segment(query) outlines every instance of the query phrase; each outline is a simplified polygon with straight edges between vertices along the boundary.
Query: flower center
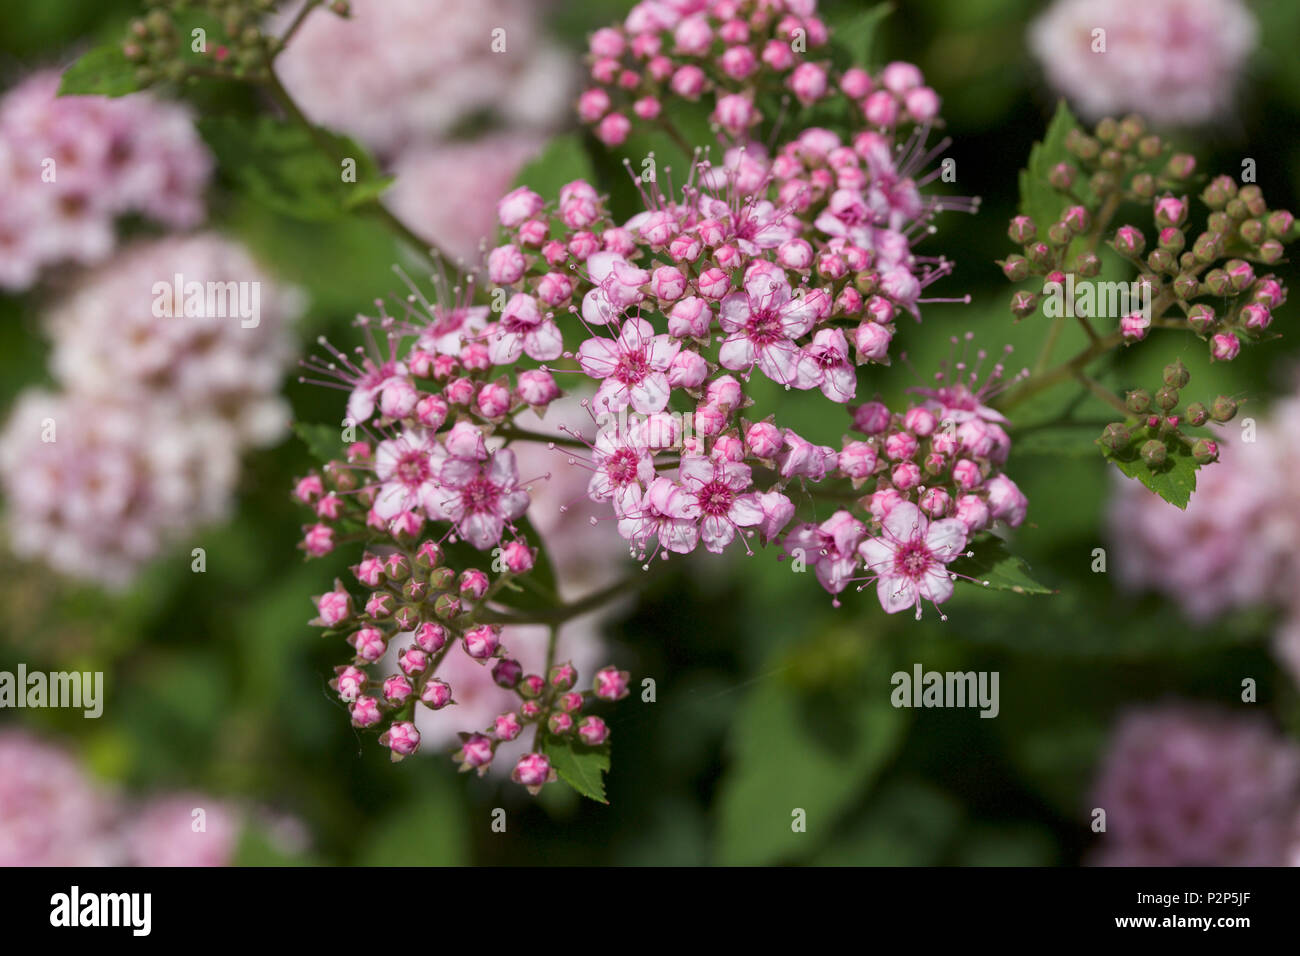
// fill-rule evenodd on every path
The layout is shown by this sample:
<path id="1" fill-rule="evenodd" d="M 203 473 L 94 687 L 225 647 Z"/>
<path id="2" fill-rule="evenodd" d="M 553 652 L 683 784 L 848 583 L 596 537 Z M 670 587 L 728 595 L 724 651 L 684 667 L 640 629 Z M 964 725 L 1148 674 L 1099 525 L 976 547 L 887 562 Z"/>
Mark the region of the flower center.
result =
<path id="1" fill-rule="evenodd" d="M 629 449 L 624 448 L 619 450 L 607 460 L 606 471 L 613 482 L 620 485 L 629 483 L 635 480 L 637 469 L 637 461 L 635 453 Z"/>
<path id="2" fill-rule="evenodd" d="M 639 384 L 650 371 L 644 348 L 621 353 L 620 361 L 616 374 L 616 378 L 623 383 L 631 385 Z"/>
<path id="3" fill-rule="evenodd" d="M 895 571 L 899 574 L 912 579 L 917 579 L 923 576 L 929 569 L 933 562 L 932 556 L 929 550 L 922 541 L 914 541 L 908 543 L 899 549 L 895 558 Z"/>
<path id="4" fill-rule="evenodd" d="M 785 337 L 782 329 L 779 315 L 775 309 L 759 307 L 751 312 L 747 325 L 748 336 L 752 343 L 757 346 L 769 345 L 781 340 Z"/>
<path id="5" fill-rule="evenodd" d="M 400 483 L 410 486 L 422 484 L 428 475 L 428 464 L 425 456 L 417 451 L 410 451 L 404 455 L 395 467 L 395 475 Z"/>
<path id="6" fill-rule="evenodd" d="M 704 514 L 714 516 L 724 516 L 729 512 L 735 495 L 726 485 L 719 481 L 710 481 L 701 488 L 697 495 L 697 500 Z"/>
<path id="7" fill-rule="evenodd" d="M 462 490 L 462 501 L 466 511 L 473 513 L 483 513 L 493 511 L 496 506 L 500 492 L 499 488 L 485 477 L 480 476 L 470 481 Z"/>

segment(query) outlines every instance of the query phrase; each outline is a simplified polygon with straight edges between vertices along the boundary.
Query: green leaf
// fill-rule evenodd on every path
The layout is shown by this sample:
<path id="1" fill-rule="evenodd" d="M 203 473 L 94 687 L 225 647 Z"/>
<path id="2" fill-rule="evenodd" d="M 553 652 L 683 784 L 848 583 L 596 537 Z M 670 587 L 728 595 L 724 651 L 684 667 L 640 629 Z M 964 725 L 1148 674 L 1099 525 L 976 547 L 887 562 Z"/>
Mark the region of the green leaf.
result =
<path id="1" fill-rule="evenodd" d="M 1010 553 L 1000 539 L 991 536 L 976 540 L 972 545 L 973 556 L 960 558 L 949 565 L 951 571 L 987 583 L 987 589 L 1030 595 L 1052 594 L 1056 592 L 1034 580 L 1029 573 L 1030 569 L 1023 559 Z"/>
<path id="2" fill-rule="evenodd" d="M 313 457 L 322 463 L 343 457 L 344 449 L 340 429 L 330 425 L 295 422 L 292 427 L 294 432 L 307 446 Z"/>
<path id="3" fill-rule="evenodd" d="M 299 219 L 316 222 L 339 219 L 356 207 L 376 199 L 391 183 L 367 151 L 351 139 L 317 128 L 314 132 L 263 115 L 251 120 L 224 116 L 200 120 L 199 128 L 224 170 L 249 196 L 278 212 Z M 343 181 L 345 159 L 355 163 L 355 181 Z M 337 163 L 331 156 L 342 157 Z"/>
<path id="4" fill-rule="evenodd" d="M 1052 167 L 1062 162 L 1073 162 L 1073 157 L 1065 148 L 1066 136 L 1079 125 L 1063 100 L 1061 100 L 1043 139 L 1032 147 L 1026 169 L 1021 171 L 1019 177 L 1020 201 L 1019 212 L 1032 218 L 1037 227 L 1040 236 L 1044 236 L 1048 227 L 1059 219 L 1061 212 L 1071 200 L 1050 185 L 1048 175 Z"/>
<path id="5" fill-rule="evenodd" d="M 837 44 L 843 47 L 848 53 L 848 64 L 867 69 L 873 63 L 872 54 L 874 42 L 879 26 L 894 11 L 894 3 L 884 2 L 856 12 L 851 16 L 838 18 L 831 24 Z"/>
<path id="6" fill-rule="evenodd" d="M 1174 442 L 1175 449 L 1168 455 L 1165 463 L 1157 469 L 1150 467 L 1132 447 L 1119 454 L 1103 449 L 1106 458 L 1114 463 L 1124 475 L 1137 480 L 1166 501 L 1185 511 L 1196 486 L 1196 472 L 1199 467 L 1189 448 L 1181 442 Z"/>
<path id="7" fill-rule="evenodd" d="M 609 744 L 598 747 L 589 747 L 564 737 L 547 734 L 543 740 L 543 751 L 560 778 L 580 794 L 599 803 L 608 804 L 604 789 L 603 774 L 608 771 L 610 765 Z"/>
<path id="8" fill-rule="evenodd" d="M 127 59 L 119 45 L 112 44 L 93 48 L 79 58 L 63 72 L 58 95 L 102 95 L 110 97 L 118 97 L 138 91 L 135 68 Z"/>
<path id="9" fill-rule="evenodd" d="M 843 693 L 828 693 L 826 688 L 799 687 L 794 680 L 794 657 L 759 678 L 740 707 L 732 727 L 730 743 L 733 758 L 722 781 L 717 802 L 719 821 L 715 862 L 725 865 L 752 865 L 789 860 L 816 852 L 831 839 L 836 822 L 851 808 L 900 745 L 909 712 L 892 707 L 889 698 L 889 679 L 893 668 L 879 645 L 869 645 L 870 658 L 865 666 L 850 672 L 853 686 Z M 806 833 L 794 830 L 796 809 L 805 813 Z M 855 632 L 853 636 L 861 646 L 864 635 Z"/>
<path id="10" fill-rule="evenodd" d="M 594 176 L 591 160 L 583 146 L 582 138 L 575 131 L 555 136 L 536 157 L 523 166 L 515 181 L 516 186 L 526 186 L 545 198 L 552 199 L 556 198 L 562 186 L 577 179 L 591 181 Z"/>

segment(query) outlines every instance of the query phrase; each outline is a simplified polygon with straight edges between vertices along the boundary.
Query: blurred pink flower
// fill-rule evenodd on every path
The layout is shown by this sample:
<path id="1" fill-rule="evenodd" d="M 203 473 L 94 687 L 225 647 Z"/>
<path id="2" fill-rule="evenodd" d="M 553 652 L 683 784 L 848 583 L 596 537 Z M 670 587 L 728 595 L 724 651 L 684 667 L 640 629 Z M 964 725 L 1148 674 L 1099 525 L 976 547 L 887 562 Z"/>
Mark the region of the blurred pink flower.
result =
<path id="1" fill-rule="evenodd" d="M 1300 813 L 1300 749 L 1256 718 L 1178 704 L 1133 711 L 1121 720 L 1104 759 L 1092 795 L 1092 806 L 1106 811 L 1106 827 L 1092 861 L 1101 866 L 1280 866 L 1295 861 Z"/>
<path id="2" fill-rule="evenodd" d="M 152 799 L 139 808 L 125 826 L 125 844 L 130 863 L 137 866 L 196 867 L 226 866 L 232 864 L 241 828 L 240 817 L 234 808 L 209 796 L 196 793 L 176 793 Z"/>
<path id="3" fill-rule="evenodd" d="M 0 99 L 0 287 L 21 290 L 36 282 L 41 269 L 67 260 L 88 264 L 104 259 L 114 247 L 114 218 L 132 212 L 174 228 L 189 228 L 199 223 L 206 214 L 202 195 L 214 165 L 185 108 L 141 93 L 121 98 L 56 96 L 60 78 L 58 71 L 43 71 L 30 77 Z"/>
<path id="4" fill-rule="evenodd" d="M 568 57 L 542 34 L 535 0 L 351 0 L 351 17 L 343 20 L 322 6 L 312 11 L 277 62 L 275 70 L 288 91 L 314 121 L 350 135 L 388 159 L 405 147 L 445 137 L 466 120 L 486 114 L 510 127 L 544 129 L 554 125 L 567 109 L 571 82 Z M 291 17 L 298 11 L 296 3 L 282 15 Z"/>
<path id="5" fill-rule="evenodd" d="M 392 167 L 397 180 L 384 196 L 384 203 L 411 229 L 452 256 L 475 264 L 481 259 L 480 245 L 493 239 L 498 227 L 497 206 L 500 197 L 507 192 L 524 164 L 539 151 L 544 141 L 538 134 L 489 135 L 476 140 L 418 147 L 404 151 Z"/>
<path id="6" fill-rule="evenodd" d="M 1193 124 L 1220 119 L 1231 106 L 1239 74 L 1255 45 L 1258 29 L 1255 17 L 1241 0 L 1146 0 L 1140 4 L 1122 0 L 1058 0 L 1029 27 L 1029 47 L 1041 64 L 1051 85 L 1070 100 L 1076 110 L 1091 120 L 1135 110 L 1159 125 Z M 1098 30 L 1104 31 L 1105 52 L 1094 52 L 1094 44 L 1101 45 Z"/>

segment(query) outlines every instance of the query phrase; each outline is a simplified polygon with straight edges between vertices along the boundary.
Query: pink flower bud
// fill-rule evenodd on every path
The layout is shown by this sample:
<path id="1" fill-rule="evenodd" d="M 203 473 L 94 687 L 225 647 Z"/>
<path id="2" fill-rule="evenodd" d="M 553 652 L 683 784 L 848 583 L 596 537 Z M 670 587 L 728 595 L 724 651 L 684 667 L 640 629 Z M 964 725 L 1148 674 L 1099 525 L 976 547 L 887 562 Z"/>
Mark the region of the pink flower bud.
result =
<path id="1" fill-rule="evenodd" d="M 1140 341 L 1146 337 L 1150 328 L 1150 319 L 1141 312 L 1134 312 L 1120 319 L 1120 330 L 1123 338 L 1128 342 Z"/>
<path id="2" fill-rule="evenodd" d="M 651 293 L 662 302 L 674 302 L 682 298 L 687 288 L 687 278 L 677 269 L 670 266 L 663 266 L 654 270 L 651 280 Z"/>
<path id="3" fill-rule="evenodd" d="M 714 460 L 740 462 L 745 458 L 745 447 L 743 441 L 735 434 L 720 435 L 715 441 L 710 455 Z"/>
<path id="4" fill-rule="evenodd" d="M 653 120 L 660 114 L 661 108 L 660 102 L 656 97 L 650 96 L 645 96 L 635 101 L 633 105 L 633 112 L 640 118 L 647 121 Z"/>
<path id="5" fill-rule="evenodd" d="M 891 480 L 895 487 L 902 491 L 907 491 L 917 486 L 921 480 L 921 472 L 919 466 L 913 461 L 904 461 L 895 466 L 891 473 Z"/>
<path id="6" fill-rule="evenodd" d="M 629 672 L 620 671 L 611 666 L 603 668 L 597 672 L 594 678 L 593 689 L 598 698 L 608 701 L 616 701 L 628 695 Z"/>
<path id="7" fill-rule="evenodd" d="M 1003 520 L 1013 528 L 1024 522 L 1028 504 L 1027 499 L 1012 480 L 1001 473 L 989 479 L 984 485 L 991 515 L 995 519 Z"/>
<path id="8" fill-rule="evenodd" d="M 578 728 L 578 734 L 583 743 L 589 746 L 598 746 L 604 743 L 609 737 L 609 729 L 605 722 L 600 718 L 594 715 L 590 715 L 583 719 Z"/>
<path id="9" fill-rule="evenodd" d="M 749 97 L 743 94 L 728 94 L 718 98 L 712 118 L 729 133 L 734 136 L 739 136 L 760 120 L 761 116 L 754 107 Z"/>
<path id="10" fill-rule="evenodd" d="M 868 498 L 868 509 L 874 518 L 879 521 L 883 521 L 896 506 L 905 500 L 902 494 L 896 489 L 892 487 L 885 487 L 871 494 Z"/>
<path id="11" fill-rule="evenodd" d="M 489 277 L 491 282 L 498 285 L 510 285 L 521 279 L 525 272 L 527 266 L 524 256 L 514 244 L 506 244 L 495 248 L 489 253 L 488 260 Z"/>
<path id="12" fill-rule="evenodd" d="M 520 400 L 534 408 L 543 408 L 560 396 L 560 390 L 552 374 L 548 371 L 537 369 L 529 369 L 519 373 L 517 377 L 517 392 Z"/>
<path id="13" fill-rule="evenodd" d="M 399 668 L 408 676 L 415 676 L 422 673 L 427 669 L 429 662 L 429 656 L 425 651 L 417 647 L 407 647 L 400 652 L 398 662 Z"/>
<path id="14" fill-rule="evenodd" d="M 953 516 L 965 526 L 969 534 L 988 528 L 991 518 L 989 508 L 983 500 L 974 495 L 963 495 L 958 500 Z"/>
<path id="15" fill-rule="evenodd" d="M 1219 361 L 1230 361 L 1236 358 L 1240 352 L 1241 345 L 1236 335 L 1230 332 L 1226 332 L 1213 335 L 1210 341 L 1210 351 L 1212 360 Z"/>
<path id="16" fill-rule="evenodd" d="M 420 693 L 420 701 L 431 710 L 440 710 L 452 702 L 452 688 L 445 681 L 435 678 L 430 678 L 425 684 Z"/>
<path id="17" fill-rule="evenodd" d="M 902 61 L 895 61 L 888 64 L 881 72 L 880 79 L 883 86 L 890 91 L 901 94 L 911 89 L 918 87 L 924 82 L 921 70 L 913 64 Z"/>
<path id="18" fill-rule="evenodd" d="M 771 423 L 765 421 L 750 425 L 745 434 L 745 440 L 752 454 L 756 457 L 762 459 L 773 459 L 782 447 L 784 440 L 781 430 Z"/>
<path id="19" fill-rule="evenodd" d="M 506 194 L 497 204 L 498 219 L 503 227 L 513 228 L 541 211 L 545 204 L 541 196 L 526 187 L 521 186 Z"/>
<path id="20" fill-rule="evenodd" d="M 511 712 L 507 712 L 496 717 L 493 722 L 492 731 L 492 736 L 503 742 L 508 742 L 516 739 L 522 732 L 523 726 L 517 714 Z"/>
<path id="21" fill-rule="evenodd" d="M 446 645 L 448 636 L 446 629 L 440 624 L 433 622 L 423 622 L 415 629 L 413 638 L 417 647 L 428 654 L 434 654 L 441 650 Z"/>
<path id="22" fill-rule="evenodd" d="M 668 382 L 671 388 L 696 388 L 706 379 L 709 369 L 707 361 L 697 353 L 690 351 L 679 351 L 672 361 L 668 371 Z"/>
<path id="23" fill-rule="evenodd" d="M 529 753 L 521 757 L 511 774 L 511 779 L 515 782 L 523 785 L 535 796 L 541 789 L 543 785 L 554 778 L 554 773 L 546 756 L 539 753 Z"/>
<path id="24" fill-rule="evenodd" d="M 922 123 L 933 121 L 939 114 L 940 99 L 936 92 L 930 87 L 919 87 L 907 92 L 904 96 L 904 104 L 908 113 L 915 122 Z"/>
<path id="25" fill-rule="evenodd" d="M 462 735 L 462 747 L 453 755 L 453 759 L 460 763 L 460 771 L 465 771 L 476 768 L 481 775 L 490 764 L 494 754 L 492 742 L 486 735 L 476 733 Z"/>
<path id="26" fill-rule="evenodd" d="M 693 296 L 689 296 L 678 301 L 668 313 L 668 333 L 679 338 L 702 338 L 706 336 L 712 320 L 712 314 L 707 303 L 703 299 Z"/>
<path id="27" fill-rule="evenodd" d="M 874 126 L 886 128 L 891 128 L 897 123 L 898 115 L 898 103 L 893 94 L 885 90 L 879 90 L 868 95 L 862 105 L 863 113 L 868 123 Z"/>
<path id="28" fill-rule="evenodd" d="M 1180 226 L 1186 218 L 1187 206 L 1185 201 L 1171 196 L 1166 196 L 1156 200 L 1154 207 L 1155 221 L 1159 227 Z"/>
<path id="29" fill-rule="evenodd" d="M 330 686 L 338 693 L 340 700 L 349 703 L 357 700 L 365 688 L 367 681 L 367 676 L 365 672 L 352 665 L 336 667 L 336 677 L 330 682 Z"/>
<path id="30" fill-rule="evenodd" d="M 597 30 L 591 36 L 589 50 L 595 56 L 617 58 L 621 56 L 625 48 L 625 44 L 622 34 L 617 28 L 605 27 Z"/>
<path id="31" fill-rule="evenodd" d="M 907 432 L 895 432 L 887 436 L 885 443 L 886 454 L 891 460 L 898 461 L 913 458 L 918 448 L 918 443 L 915 436 Z"/>
<path id="32" fill-rule="evenodd" d="M 293 494 L 296 499 L 302 503 L 307 504 L 323 493 L 324 489 L 321 477 L 313 474 L 300 479 L 295 486 Z"/>
<path id="33" fill-rule="evenodd" d="M 1272 320 L 1272 315 L 1269 309 L 1259 303 L 1251 303 L 1242 307 L 1240 311 L 1240 318 L 1246 328 L 1252 331 L 1262 331 L 1270 325 Z"/>
<path id="34" fill-rule="evenodd" d="M 610 113 L 603 118 L 596 128 L 595 135 L 605 145 L 612 148 L 620 145 L 626 140 L 631 128 L 631 122 L 627 117 L 619 113 Z"/>
<path id="35" fill-rule="evenodd" d="M 485 660 L 493 656 L 499 648 L 499 629 L 493 625 L 480 625 L 466 632 L 463 639 L 463 645 L 466 652 L 470 657 L 479 660 Z"/>
<path id="36" fill-rule="evenodd" d="M 319 523 L 306 528 L 304 537 L 301 546 L 309 556 L 319 557 L 331 552 L 334 547 L 333 530 L 330 526 Z"/>
<path id="37" fill-rule="evenodd" d="M 539 247 L 546 241 L 549 230 L 549 224 L 543 219 L 531 219 L 524 222 L 518 227 L 517 234 L 518 241 L 522 244 L 531 247 Z"/>
<path id="38" fill-rule="evenodd" d="M 697 279 L 697 288 L 700 295 L 707 299 L 717 300 L 726 295 L 730 288 L 730 280 L 726 272 L 721 269 L 714 267 L 704 270 Z"/>
<path id="39" fill-rule="evenodd" d="M 606 114 L 610 107 L 610 100 L 608 95 L 602 88 L 594 87 L 583 92 L 580 96 L 578 101 L 577 110 L 579 117 L 584 123 L 594 123 Z"/>
<path id="40" fill-rule="evenodd" d="M 383 693 L 385 700 L 391 703 L 400 703 L 407 699 L 412 693 L 412 688 L 408 679 L 402 675 L 394 675 L 385 679 L 383 683 Z"/>
<path id="41" fill-rule="evenodd" d="M 872 321 L 863 321 L 857 328 L 854 336 L 855 344 L 862 359 L 869 361 L 882 361 L 888 357 L 889 346 L 892 340 L 893 331 L 891 327 L 878 324 Z"/>
<path id="42" fill-rule="evenodd" d="M 913 407 L 904 414 L 904 426 L 918 437 L 928 437 L 934 432 L 937 426 L 937 421 L 935 415 L 927 409 L 922 407 Z"/>
<path id="43" fill-rule="evenodd" d="M 946 515 L 952 503 L 951 496 L 944 488 L 927 488 L 920 498 L 919 506 L 930 518 L 939 519 Z"/>
<path id="44" fill-rule="evenodd" d="M 706 76 L 703 70 L 694 65 L 686 65 L 677 69 L 670 82 L 670 88 L 673 93 L 687 100 L 692 101 L 696 100 L 703 91 L 706 81 Z"/>
<path id="45" fill-rule="evenodd" d="M 514 574 L 524 574 L 534 566 L 535 556 L 533 550 L 522 541 L 513 541 L 506 544 L 502 551 L 502 559 L 507 570 Z"/>
<path id="46" fill-rule="evenodd" d="M 961 490 L 969 491 L 979 487 L 983 480 L 982 474 L 979 465 L 968 459 L 962 459 L 953 466 L 953 481 Z"/>
<path id="47" fill-rule="evenodd" d="M 465 569 L 459 577 L 459 591 L 462 596 L 475 601 L 480 600 L 488 590 L 490 582 L 486 574 L 478 569 Z"/>
<path id="48" fill-rule="evenodd" d="M 377 700 L 372 697 L 363 695 L 357 698 L 350 708 L 351 719 L 354 726 L 362 728 L 373 726 L 382 719 Z"/>
<path id="49" fill-rule="evenodd" d="M 815 102 L 826 93 L 826 72 L 824 68 L 816 64 L 805 62 L 794 69 L 788 80 L 789 87 L 799 101 L 806 106 Z"/>
<path id="50" fill-rule="evenodd" d="M 352 613 L 351 596 L 342 588 L 341 583 L 336 580 L 335 589 L 313 598 L 318 614 L 317 618 L 311 623 L 316 626 L 332 627 L 346 620 Z"/>
<path id="51" fill-rule="evenodd" d="M 852 67 L 844 73 L 840 80 L 840 87 L 846 96 L 854 100 L 862 99 L 873 90 L 873 83 L 869 74 L 864 70 L 858 67 Z"/>
<path id="52" fill-rule="evenodd" d="M 840 471 L 849 478 L 861 480 L 869 477 L 874 472 L 878 459 L 876 449 L 869 442 L 855 441 L 849 441 L 844 444 L 838 459 L 838 466 Z"/>
<path id="53" fill-rule="evenodd" d="M 375 661 L 382 657 L 386 650 L 386 642 L 384 633 L 376 627 L 366 627 L 359 630 L 348 639 L 348 643 L 352 645 L 361 659 L 371 662 Z"/>
<path id="54" fill-rule="evenodd" d="M 881 402 L 873 401 L 852 409 L 854 426 L 857 430 L 868 435 L 878 435 L 887 430 L 890 426 L 892 416 L 887 407 Z"/>
<path id="55" fill-rule="evenodd" d="M 476 399 L 476 406 L 479 412 L 484 418 L 493 419 L 504 417 L 510 410 L 512 403 L 512 397 L 509 388 L 500 383 L 487 383 L 480 390 Z"/>

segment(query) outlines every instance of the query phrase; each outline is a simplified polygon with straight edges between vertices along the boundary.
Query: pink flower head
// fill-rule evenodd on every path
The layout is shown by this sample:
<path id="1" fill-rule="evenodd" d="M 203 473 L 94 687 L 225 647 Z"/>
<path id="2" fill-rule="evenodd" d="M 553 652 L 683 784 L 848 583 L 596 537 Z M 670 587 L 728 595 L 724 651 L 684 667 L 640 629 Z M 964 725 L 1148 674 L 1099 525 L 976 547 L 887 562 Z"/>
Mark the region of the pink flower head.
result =
<path id="1" fill-rule="evenodd" d="M 651 538 L 656 538 L 660 546 L 670 552 L 685 554 L 694 550 L 699 540 L 698 522 L 700 517 L 699 507 L 694 497 L 667 478 L 655 477 L 649 486 L 625 512 L 618 522 L 618 533 L 642 550 Z"/>
<path id="2" fill-rule="evenodd" d="M 529 505 L 529 493 L 518 485 L 518 473 L 513 451 L 507 448 L 495 452 L 485 463 L 466 459 L 448 459 L 442 470 L 442 489 L 426 504 L 431 516 L 452 521 L 463 538 L 479 550 L 487 550 L 499 541 L 507 524 L 522 516 Z"/>
<path id="3" fill-rule="evenodd" d="M 391 758 L 393 762 L 397 762 L 414 753 L 418 749 L 420 741 L 420 735 L 414 724 L 408 721 L 394 722 L 379 739 L 380 744 L 391 749 Z"/>
<path id="4" fill-rule="evenodd" d="M 845 404 L 852 399 L 856 392 L 856 371 L 849 357 L 847 341 L 841 329 L 822 328 L 816 333 L 811 344 L 804 350 L 805 356 L 814 363 L 817 369 L 817 384 L 825 396 L 832 401 Z"/>
<path id="5" fill-rule="evenodd" d="M 662 411 L 667 405 L 670 393 L 668 371 L 680 347 L 680 343 L 667 334 L 656 335 L 650 323 L 638 317 L 626 319 L 617 339 L 594 337 L 583 342 L 579 349 L 578 360 L 587 375 L 603 381 L 594 401 L 599 410 L 620 411 L 630 403 L 637 413 L 646 414 Z"/>
<path id="6" fill-rule="evenodd" d="M 556 775 L 550 764 L 549 760 L 545 755 L 538 753 L 529 753 L 521 757 L 512 772 L 511 779 L 515 782 L 523 785 L 533 795 L 539 793 L 545 783 L 550 782 L 556 779 Z"/>
<path id="7" fill-rule="evenodd" d="M 489 357 L 494 365 L 509 365 L 517 361 L 523 353 L 538 361 L 547 361 L 559 357 L 563 350 L 563 340 L 558 327 L 552 319 L 545 317 L 539 312 L 536 300 L 530 295 L 516 292 L 507 303 L 498 324 L 488 333 Z"/>
<path id="8" fill-rule="evenodd" d="M 425 431 L 418 430 L 405 430 L 396 438 L 380 442 L 375 451 L 375 473 L 379 483 L 373 506 L 375 513 L 387 520 L 403 512 L 426 506 L 439 491 L 438 473 L 441 448 Z"/>
<path id="9" fill-rule="evenodd" d="M 840 593 L 848 585 L 857 567 L 856 552 L 867 531 L 866 527 L 846 510 L 840 510 L 820 525 L 804 524 L 792 529 L 783 540 L 782 547 L 786 554 L 812 564 L 819 582 L 832 595 Z"/>
<path id="10" fill-rule="evenodd" d="M 731 461 L 712 461 L 701 458 L 690 458 L 682 462 L 679 470 L 682 487 L 695 501 L 695 508 L 689 510 L 699 516 L 701 522 L 700 539 L 709 552 L 720 553 L 734 539 L 737 527 L 750 527 L 760 524 L 765 516 L 755 494 L 744 492 L 753 483 L 749 466 Z"/>
<path id="11" fill-rule="evenodd" d="M 628 687 L 630 676 L 627 671 L 621 671 L 614 667 L 610 666 L 601 669 L 594 675 L 593 684 L 594 693 L 599 699 L 611 702 L 619 700 L 627 696 L 629 692 Z"/>
<path id="12" fill-rule="evenodd" d="M 341 582 L 337 578 L 333 590 L 313 598 L 319 615 L 308 623 L 314 626 L 333 627 L 349 618 L 353 612 L 351 596 L 343 587 Z"/>
<path id="13" fill-rule="evenodd" d="M 781 272 L 751 270 L 746 276 L 745 291 L 728 295 L 720 302 L 719 323 L 728 334 L 719 351 L 719 361 L 724 367 L 735 370 L 750 370 L 756 363 L 767 377 L 779 384 L 805 389 L 813 387 L 820 377 L 817 366 L 793 341 L 810 331 L 817 318 L 815 307 L 802 296 L 796 298 Z"/>
<path id="14" fill-rule="evenodd" d="M 909 502 L 902 502 L 893 508 L 883 521 L 881 536 L 863 541 L 858 550 L 868 569 L 876 575 L 878 597 L 885 611 L 890 614 L 915 606 L 917 620 L 922 615 L 921 600 L 927 600 L 937 605 L 947 600 L 953 592 L 953 579 L 945 566 L 961 555 L 967 539 L 966 527 L 957 518 L 931 522 L 917 506 Z"/>

